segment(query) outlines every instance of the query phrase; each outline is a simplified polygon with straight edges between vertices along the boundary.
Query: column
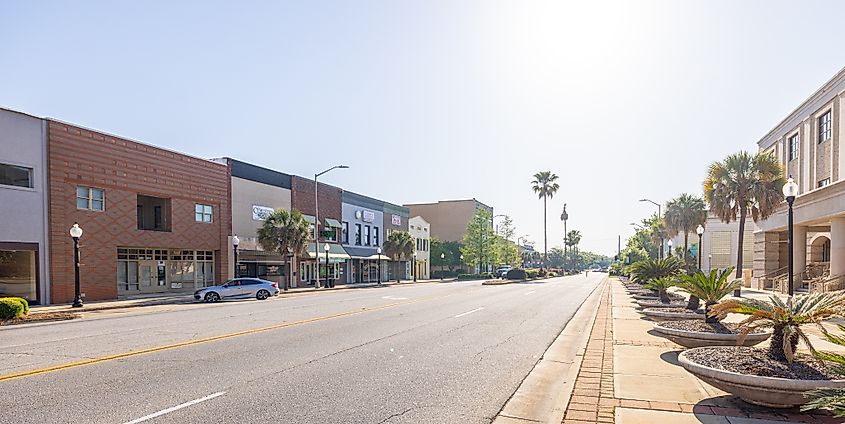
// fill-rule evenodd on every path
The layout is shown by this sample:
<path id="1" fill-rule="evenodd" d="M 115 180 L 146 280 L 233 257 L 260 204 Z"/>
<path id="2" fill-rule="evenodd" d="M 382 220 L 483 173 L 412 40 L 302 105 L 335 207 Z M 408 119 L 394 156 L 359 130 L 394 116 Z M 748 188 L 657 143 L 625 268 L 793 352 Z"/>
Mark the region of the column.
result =
<path id="1" fill-rule="evenodd" d="M 807 249 L 807 226 L 799 226 L 795 225 L 793 228 L 794 245 L 793 250 L 794 270 L 795 276 L 800 276 L 806 267 Z M 800 277 L 796 279 L 796 285 L 800 285 Z"/>
<path id="2" fill-rule="evenodd" d="M 830 272 L 831 276 L 840 276 L 845 275 L 845 218 L 842 217 L 839 217 L 831 219 L 831 251 Z"/>

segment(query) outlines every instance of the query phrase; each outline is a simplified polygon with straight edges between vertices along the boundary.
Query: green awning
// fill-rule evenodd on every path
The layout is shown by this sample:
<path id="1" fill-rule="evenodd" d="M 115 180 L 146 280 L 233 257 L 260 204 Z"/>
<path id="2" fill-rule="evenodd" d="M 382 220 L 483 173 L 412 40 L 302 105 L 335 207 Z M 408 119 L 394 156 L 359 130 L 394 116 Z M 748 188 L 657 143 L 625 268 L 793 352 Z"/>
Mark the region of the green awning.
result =
<path id="1" fill-rule="evenodd" d="M 336 228 L 340 228 L 341 227 L 341 223 L 338 221 L 334 219 L 330 218 L 325 218 L 325 223 L 326 221 L 327 226 Z"/>
<path id="2" fill-rule="evenodd" d="M 312 225 L 316 223 L 316 220 L 314 216 L 302 214 L 305 221 Z"/>
<path id="3" fill-rule="evenodd" d="M 328 243 L 328 246 L 330 246 L 329 254 L 328 255 L 330 259 L 344 260 L 351 258 L 341 245 L 333 243 Z M 306 254 L 308 259 L 314 259 L 315 251 L 315 247 L 314 243 L 308 243 Z M 321 259 L 324 259 L 326 255 L 325 248 L 326 243 L 320 243 L 320 250 L 319 254 Z"/>

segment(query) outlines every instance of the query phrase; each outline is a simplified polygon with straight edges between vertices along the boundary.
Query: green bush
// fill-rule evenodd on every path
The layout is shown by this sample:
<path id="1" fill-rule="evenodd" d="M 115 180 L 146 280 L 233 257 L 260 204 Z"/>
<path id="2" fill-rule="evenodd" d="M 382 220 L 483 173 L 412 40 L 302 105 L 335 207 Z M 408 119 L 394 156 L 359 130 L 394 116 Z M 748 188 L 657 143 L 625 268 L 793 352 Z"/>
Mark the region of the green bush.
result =
<path id="1" fill-rule="evenodd" d="M 26 314 L 28 310 L 28 305 L 25 300 L 18 298 L 0 298 L 0 319 L 6 320 L 15 319 Z"/>
<path id="2" fill-rule="evenodd" d="M 509 270 L 506 274 L 505 278 L 509 280 L 523 280 L 527 278 L 527 274 L 525 270 L 517 268 L 516 268 Z"/>
<path id="3" fill-rule="evenodd" d="M 552 271 L 547 273 L 547 277 L 556 277 L 559 275 L 556 272 Z"/>
<path id="4" fill-rule="evenodd" d="M 433 271 L 431 274 L 431 278 L 435 279 L 444 278 L 454 278 L 458 276 L 460 272 L 456 271 L 451 271 L 445 270 L 441 271 L 437 270 L 439 271 Z"/>
<path id="5" fill-rule="evenodd" d="M 525 271 L 528 278 L 537 278 L 539 271 L 534 269 L 533 269 Z"/>

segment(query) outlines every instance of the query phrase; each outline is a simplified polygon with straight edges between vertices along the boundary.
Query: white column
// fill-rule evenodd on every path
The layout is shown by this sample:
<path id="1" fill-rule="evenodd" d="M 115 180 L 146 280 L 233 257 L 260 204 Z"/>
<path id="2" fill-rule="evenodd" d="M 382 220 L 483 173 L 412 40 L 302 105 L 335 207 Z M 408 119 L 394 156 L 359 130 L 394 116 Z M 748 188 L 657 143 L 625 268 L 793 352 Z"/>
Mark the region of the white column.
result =
<path id="1" fill-rule="evenodd" d="M 831 253 L 830 272 L 831 276 L 838 276 L 845 275 L 845 218 L 839 217 L 831 219 Z"/>
<path id="2" fill-rule="evenodd" d="M 793 256 L 794 262 L 794 269 L 795 275 L 799 275 L 806 269 L 807 245 L 807 226 L 793 226 L 794 248 Z"/>

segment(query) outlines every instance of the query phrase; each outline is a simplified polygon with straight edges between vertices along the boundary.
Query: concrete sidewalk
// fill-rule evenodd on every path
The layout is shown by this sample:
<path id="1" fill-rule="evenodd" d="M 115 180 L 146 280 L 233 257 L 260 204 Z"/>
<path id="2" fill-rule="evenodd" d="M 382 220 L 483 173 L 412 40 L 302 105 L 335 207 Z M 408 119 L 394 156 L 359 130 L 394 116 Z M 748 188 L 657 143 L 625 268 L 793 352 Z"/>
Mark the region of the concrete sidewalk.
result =
<path id="1" fill-rule="evenodd" d="M 180 293 L 178 294 L 158 294 L 138 295 L 116 300 L 85 302 L 83 308 L 74 308 L 69 304 L 38 306 L 32 306 L 30 314 L 54 312 L 85 312 L 167 305 L 192 304 L 197 303 L 192 293 Z M 342 290 L 367 288 L 379 286 L 378 282 L 340 285 L 328 289 L 324 288 L 304 287 L 291 288 L 281 292 L 278 298 L 282 298 L 307 293 L 318 293 Z M 390 287 L 388 286 L 430 283 L 443 283 L 455 281 L 454 279 L 431 279 L 418 281 L 408 280 L 384 282 L 380 286 Z"/>
<path id="2" fill-rule="evenodd" d="M 806 423 L 842 423 L 843 419 L 835 418 L 823 411 L 803 413 L 796 409 L 780 410 L 750 405 L 699 380 L 684 370 L 677 362 L 677 355 L 684 348 L 663 338 L 649 334 L 654 323 L 644 318 L 636 309 L 636 305 L 617 279 L 612 279 L 610 286 L 610 296 L 603 298 L 589 338 L 586 358 L 576 381 L 572 396 L 563 422 L 567 424 L 606 423 L 629 424 L 673 423 L 738 424 L 771 424 L 787 422 Z M 813 343 L 818 349 L 833 350 L 832 345 L 813 335 Z M 750 297 L 765 296 L 765 293 L 748 293 Z M 612 390 L 605 385 L 609 381 L 613 382 Z"/>

